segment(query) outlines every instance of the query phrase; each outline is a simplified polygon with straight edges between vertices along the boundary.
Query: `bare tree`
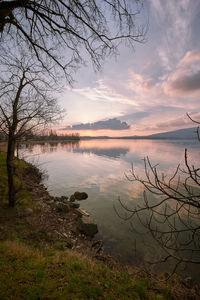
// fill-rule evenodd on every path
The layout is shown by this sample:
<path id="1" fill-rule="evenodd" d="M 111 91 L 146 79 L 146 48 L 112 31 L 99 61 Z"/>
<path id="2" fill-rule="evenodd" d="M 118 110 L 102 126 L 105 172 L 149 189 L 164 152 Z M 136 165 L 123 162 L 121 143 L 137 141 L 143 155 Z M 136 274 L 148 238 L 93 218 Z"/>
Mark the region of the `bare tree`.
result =
<path id="1" fill-rule="evenodd" d="M 53 122 L 56 122 L 61 116 L 62 112 L 58 106 L 55 98 L 51 96 L 50 92 L 52 93 L 51 81 L 46 78 L 44 70 L 40 65 L 37 65 L 35 59 L 23 52 L 22 53 L 14 56 L 11 53 L 7 55 L 7 62 L 3 57 L 1 60 L 0 93 L 0 130 L 4 132 L 8 137 L 7 160 L 8 186 L 8 194 L 9 206 L 14 207 L 16 200 L 16 192 L 14 178 L 15 169 L 14 158 L 16 142 L 29 132 Z M 1 71 L 5 68 L 4 72 Z"/>
<path id="2" fill-rule="evenodd" d="M 140 13 L 144 0 L 104 0 L 100 1 L 96 0 L 14 0 L 8 1 L 0 0 L 0 30 L 1 44 L 8 44 L 14 39 L 18 45 L 23 41 L 32 53 L 37 56 L 38 61 L 46 68 L 46 60 L 53 62 L 55 67 L 61 69 L 65 74 L 69 82 L 72 80 L 71 71 L 73 69 L 85 60 L 85 53 L 89 55 L 96 68 L 99 68 L 102 59 L 111 54 L 116 53 L 117 47 L 121 41 L 125 40 L 127 44 L 133 46 L 135 42 L 141 42 L 144 40 L 145 30 L 144 26 L 136 25 L 136 16 Z"/>
<path id="3" fill-rule="evenodd" d="M 159 172 L 157 164 L 153 166 L 148 156 L 144 160 L 144 174 L 143 178 L 139 177 L 135 172 L 133 164 L 129 174 L 126 174 L 127 179 L 132 182 L 139 182 L 145 188 L 143 198 L 143 202 L 134 207 L 127 206 L 119 199 L 121 206 L 125 209 L 126 215 L 121 214 L 116 210 L 119 216 L 126 220 L 131 220 L 131 224 L 134 229 L 134 218 L 138 218 L 140 222 L 149 232 L 157 243 L 164 251 L 164 256 L 158 262 L 165 262 L 172 259 L 175 261 L 172 273 L 176 271 L 177 267 L 182 263 L 200 264 L 200 168 L 196 165 L 192 164 L 187 149 L 185 149 L 184 162 L 183 168 L 179 164 L 171 176 Z M 188 115 L 190 119 L 196 123 L 200 124 L 200 122 L 194 120 Z M 149 195 L 149 193 L 154 195 L 154 201 Z M 199 139 L 199 130 L 197 130 L 198 137 Z"/>
<path id="4" fill-rule="evenodd" d="M 116 54 L 120 42 L 125 41 L 127 45 L 133 46 L 135 42 L 143 42 L 145 31 L 143 26 L 136 26 L 136 17 L 140 12 L 144 2 L 140 0 L 131 1 L 127 0 L 37 0 L 0 0 L 0 35 L 1 73 L 5 73 L 0 79 L 0 128 L 8 134 L 8 152 L 7 157 L 9 193 L 9 205 L 14 207 L 15 195 L 13 179 L 13 159 L 16 140 L 26 132 L 40 125 L 53 121 L 56 103 L 50 96 L 49 91 L 51 86 L 60 81 L 60 69 L 64 74 L 70 84 L 72 81 L 72 71 L 85 61 L 88 54 L 96 69 L 100 67 L 101 61 L 110 54 Z M 16 60 L 9 61 L 6 56 L 11 50 L 18 47 L 27 49 L 32 56 L 36 58 L 37 64 L 35 60 L 25 61 L 16 54 Z M 54 80 L 50 83 L 46 76 Z"/>

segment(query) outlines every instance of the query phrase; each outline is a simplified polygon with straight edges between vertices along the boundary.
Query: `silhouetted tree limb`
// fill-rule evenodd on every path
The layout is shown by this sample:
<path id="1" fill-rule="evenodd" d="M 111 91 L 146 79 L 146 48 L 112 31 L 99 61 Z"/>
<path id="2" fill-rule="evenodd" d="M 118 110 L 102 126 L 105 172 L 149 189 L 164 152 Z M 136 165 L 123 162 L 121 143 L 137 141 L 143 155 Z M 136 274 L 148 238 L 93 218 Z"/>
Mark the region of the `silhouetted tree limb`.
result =
<path id="1" fill-rule="evenodd" d="M 184 159 L 184 168 L 178 165 L 171 177 L 159 172 L 158 165 L 153 166 L 148 156 L 144 160 L 144 177 L 139 177 L 136 173 L 132 164 L 130 172 L 126 176 L 129 181 L 140 183 L 145 189 L 142 203 L 137 204 L 134 208 L 126 205 L 119 199 L 120 204 L 126 213 L 126 215 L 121 215 L 115 207 L 115 209 L 119 217 L 125 220 L 131 220 L 131 225 L 134 229 L 134 218 L 137 218 L 140 222 L 148 231 L 159 246 L 163 249 L 165 254 L 158 262 L 162 262 L 174 259 L 174 268 L 172 274 L 181 263 L 187 263 L 200 264 L 200 167 L 193 165 L 188 157 L 188 150 L 185 148 Z M 148 193 L 154 194 L 154 200 L 148 198 Z M 189 118 L 196 123 L 200 124 L 200 122 L 194 119 L 188 114 Z"/>
<path id="2" fill-rule="evenodd" d="M 142 26 L 136 25 L 136 15 L 140 13 L 143 5 L 143 1 L 113 0 L 104 0 L 100 1 L 94 0 L 20 0 L 6 1 L 0 0 L 0 23 L 1 43 L 9 43 L 10 39 L 14 39 L 18 44 L 25 42 L 27 46 L 36 56 L 45 69 L 47 60 L 51 61 L 64 72 L 69 82 L 72 82 L 71 72 L 76 66 L 85 61 L 86 53 L 89 55 L 96 68 L 98 69 L 102 60 L 108 55 L 115 53 L 120 42 L 125 40 L 127 44 L 133 46 L 135 42 L 143 42 L 146 29 Z"/>
<path id="3" fill-rule="evenodd" d="M 62 112 L 57 104 L 56 99 L 51 96 L 52 92 L 51 81 L 47 80 L 45 72 L 41 66 L 36 64 L 35 59 L 23 51 L 20 56 L 19 52 L 17 58 L 12 53 L 8 53 L 6 63 L 4 58 L 0 58 L 1 68 L 5 67 L 6 71 L 1 75 L 0 86 L 0 130 L 4 132 L 8 137 L 7 160 L 8 186 L 8 194 L 9 206 L 14 207 L 16 200 L 16 189 L 14 179 L 15 171 L 14 158 L 16 142 L 21 139 L 26 135 L 36 129 L 46 125 L 60 120 Z"/>

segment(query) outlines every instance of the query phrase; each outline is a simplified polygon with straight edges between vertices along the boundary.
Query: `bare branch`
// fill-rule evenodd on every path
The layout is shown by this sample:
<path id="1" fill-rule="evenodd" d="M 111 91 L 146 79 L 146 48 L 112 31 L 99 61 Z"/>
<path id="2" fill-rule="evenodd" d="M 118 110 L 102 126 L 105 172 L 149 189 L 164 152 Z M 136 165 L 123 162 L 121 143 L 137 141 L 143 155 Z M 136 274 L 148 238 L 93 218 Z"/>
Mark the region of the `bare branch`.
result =
<path id="1" fill-rule="evenodd" d="M 120 41 L 126 41 L 130 46 L 134 46 L 135 42 L 143 43 L 146 30 L 145 26 L 136 25 L 136 17 L 141 12 L 143 5 L 143 0 L 130 1 L 126 0 L 104 0 L 100 1 L 92 0 L 59 0 L 55 1 L 47 0 L 12 0 L 10 1 L 0 1 L 0 38 L 4 45 L 9 46 L 12 40 L 15 40 L 16 45 L 25 44 L 36 56 L 41 65 L 45 68 L 47 60 L 53 63 L 54 69 L 61 70 L 65 75 L 69 83 L 72 83 L 71 73 L 74 69 L 84 62 L 87 52 L 95 68 L 99 68 L 103 59 L 108 55 L 115 53 Z"/>

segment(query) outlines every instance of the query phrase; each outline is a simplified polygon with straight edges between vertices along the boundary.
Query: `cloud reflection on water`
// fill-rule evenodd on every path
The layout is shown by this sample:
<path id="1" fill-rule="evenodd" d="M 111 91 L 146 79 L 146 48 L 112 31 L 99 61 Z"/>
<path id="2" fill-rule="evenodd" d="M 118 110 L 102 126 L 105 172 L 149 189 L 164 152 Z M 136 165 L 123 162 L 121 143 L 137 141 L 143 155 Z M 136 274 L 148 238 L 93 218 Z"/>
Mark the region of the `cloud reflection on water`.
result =
<path id="1" fill-rule="evenodd" d="M 111 254 L 117 257 L 123 262 L 135 262 L 139 260 L 146 259 L 160 255 L 149 236 L 144 236 L 131 233 L 129 223 L 124 224 L 117 216 L 113 209 L 113 205 L 117 205 L 119 196 L 124 203 L 133 206 L 136 204 L 142 204 L 143 198 L 143 188 L 140 184 L 129 182 L 125 177 L 124 173 L 128 173 L 132 162 L 136 169 L 136 173 L 140 176 L 144 175 L 143 157 L 148 155 L 153 164 L 159 163 L 159 171 L 169 173 L 174 170 L 178 163 L 183 163 L 183 156 L 185 147 L 189 148 L 190 155 L 193 160 L 199 161 L 199 145 L 191 141 L 174 141 L 152 140 L 88 140 L 75 143 L 45 143 L 25 145 L 27 155 L 33 155 L 40 154 L 38 159 L 40 164 L 47 170 L 49 177 L 46 183 L 49 191 L 53 194 L 58 196 L 65 195 L 69 196 L 77 190 L 88 192 L 89 198 L 85 201 L 81 202 L 81 207 L 86 210 L 94 217 L 98 224 L 100 238 L 104 238 L 104 248 Z M 133 255 L 133 243 L 137 235 L 137 248 L 139 255 L 136 259 Z M 140 229 L 141 224 L 135 222 L 134 227 Z"/>

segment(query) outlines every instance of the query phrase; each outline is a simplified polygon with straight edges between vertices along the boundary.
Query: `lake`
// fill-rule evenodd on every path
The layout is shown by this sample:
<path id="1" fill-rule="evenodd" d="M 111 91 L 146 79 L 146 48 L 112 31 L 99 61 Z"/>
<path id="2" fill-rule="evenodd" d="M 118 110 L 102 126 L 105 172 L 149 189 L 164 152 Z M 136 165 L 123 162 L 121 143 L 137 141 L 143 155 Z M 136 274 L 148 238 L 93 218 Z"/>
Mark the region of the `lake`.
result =
<path id="1" fill-rule="evenodd" d="M 103 240 L 105 252 L 115 257 L 121 262 L 125 264 L 136 264 L 147 261 L 159 259 L 162 253 L 151 237 L 142 226 L 138 220 L 134 220 L 134 224 L 127 222 L 117 216 L 116 210 L 120 213 L 124 213 L 118 199 L 120 199 L 125 204 L 131 207 L 143 201 L 143 194 L 144 188 L 137 182 L 130 182 L 126 177 L 129 173 L 132 162 L 136 173 L 140 176 L 144 176 L 144 163 L 143 158 L 148 156 L 153 164 L 159 164 L 158 169 L 166 174 L 171 174 L 179 163 L 184 164 L 184 148 L 188 148 L 189 156 L 193 162 L 200 162 L 199 143 L 194 140 L 131 140 L 109 139 L 111 140 L 85 140 L 74 143 L 54 143 L 22 144 L 20 152 L 21 156 L 37 165 L 47 172 L 48 176 L 45 180 L 45 184 L 52 195 L 57 196 L 65 195 L 69 196 L 76 191 L 87 192 L 89 196 L 87 200 L 81 201 L 81 208 L 87 211 L 94 218 L 98 225 L 99 232 L 95 238 Z M 192 273 L 196 278 L 200 275 L 198 269 L 194 268 L 181 268 L 181 273 L 186 276 Z M 156 269 L 161 270 L 167 266 L 156 265 Z M 149 196 L 153 202 L 154 196 L 149 194 Z"/>

